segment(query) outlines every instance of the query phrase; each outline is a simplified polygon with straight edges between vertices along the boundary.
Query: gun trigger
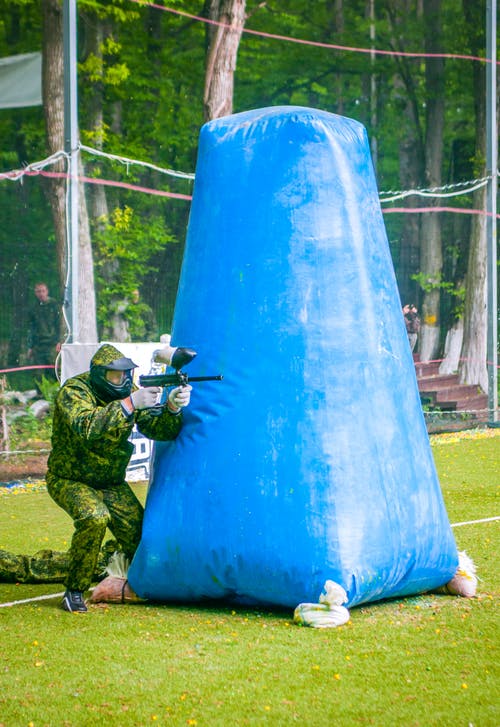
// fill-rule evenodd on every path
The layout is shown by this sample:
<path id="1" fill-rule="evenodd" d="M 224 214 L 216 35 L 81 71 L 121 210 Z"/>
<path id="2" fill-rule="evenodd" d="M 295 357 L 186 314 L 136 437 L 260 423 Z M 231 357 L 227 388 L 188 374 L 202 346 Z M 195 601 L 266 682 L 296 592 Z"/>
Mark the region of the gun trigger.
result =
<path id="1" fill-rule="evenodd" d="M 163 412 L 165 407 L 166 406 L 162 404 L 158 404 L 153 407 L 149 407 L 149 411 L 152 416 L 160 416 Z"/>

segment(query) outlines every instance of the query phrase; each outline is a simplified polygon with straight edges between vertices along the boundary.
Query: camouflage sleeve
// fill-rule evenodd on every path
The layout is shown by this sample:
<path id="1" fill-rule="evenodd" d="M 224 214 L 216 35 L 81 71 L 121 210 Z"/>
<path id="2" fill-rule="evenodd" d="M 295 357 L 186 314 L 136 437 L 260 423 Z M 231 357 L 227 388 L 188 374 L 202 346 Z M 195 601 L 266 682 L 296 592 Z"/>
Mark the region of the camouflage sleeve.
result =
<path id="1" fill-rule="evenodd" d="M 135 421 L 140 432 L 145 436 L 153 440 L 166 441 L 175 439 L 182 426 L 182 413 L 178 415 L 171 414 L 165 405 L 161 414 L 156 416 L 151 414 L 147 409 L 135 412 Z"/>
<path id="2" fill-rule="evenodd" d="M 91 390 L 84 382 L 76 378 L 68 380 L 59 392 L 57 404 L 61 416 L 74 433 L 95 446 L 105 447 L 111 443 L 115 444 L 120 441 L 129 437 L 133 426 L 133 420 L 125 416 L 119 401 L 114 401 L 106 405 L 100 405 Z"/>

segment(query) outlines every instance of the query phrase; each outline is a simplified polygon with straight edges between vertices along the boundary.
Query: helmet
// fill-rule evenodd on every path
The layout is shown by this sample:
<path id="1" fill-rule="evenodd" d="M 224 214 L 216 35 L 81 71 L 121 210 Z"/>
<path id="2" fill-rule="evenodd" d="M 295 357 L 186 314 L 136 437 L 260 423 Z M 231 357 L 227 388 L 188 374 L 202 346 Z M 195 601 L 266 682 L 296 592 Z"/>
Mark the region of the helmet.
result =
<path id="1" fill-rule="evenodd" d="M 123 399 L 130 395 L 132 388 L 132 372 L 137 366 L 132 360 L 124 356 L 120 351 L 110 344 L 104 344 L 97 350 L 92 359 L 90 365 L 90 381 L 93 389 L 99 397 L 108 403 L 114 400 Z M 108 372 L 122 372 L 121 378 L 114 376 L 111 377 Z"/>

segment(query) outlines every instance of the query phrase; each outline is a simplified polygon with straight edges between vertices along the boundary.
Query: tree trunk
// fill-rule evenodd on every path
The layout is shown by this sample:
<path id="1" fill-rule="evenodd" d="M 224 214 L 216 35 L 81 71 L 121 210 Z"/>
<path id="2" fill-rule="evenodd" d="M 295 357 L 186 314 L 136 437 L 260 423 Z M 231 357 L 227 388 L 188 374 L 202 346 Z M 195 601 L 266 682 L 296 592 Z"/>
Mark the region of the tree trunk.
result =
<path id="1" fill-rule="evenodd" d="M 42 92 L 48 151 L 50 155 L 64 149 L 64 99 L 62 6 L 60 0 L 42 0 L 43 23 L 42 38 Z M 55 230 L 56 250 L 61 289 L 65 289 L 67 264 L 66 243 L 66 183 L 63 177 L 46 180 L 45 188 L 51 207 Z M 66 173 L 65 163 L 62 161 L 51 167 L 51 171 Z"/>
<path id="2" fill-rule="evenodd" d="M 338 42 L 345 30 L 344 13 L 344 4 L 343 0 L 333 0 L 328 8 L 328 12 L 331 18 L 330 24 L 330 33 L 328 37 L 328 41 L 333 42 Z M 334 80 L 333 97 L 335 100 L 335 112 L 342 116 L 344 112 L 344 79 L 342 73 L 334 73 Z"/>
<path id="3" fill-rule="evenodd" d="M 377 175 L 378 159 L 377 128 L 378 124 L 378 80 L 375 68 L 376 55 L 373 52 L 370 56 L 370 72 L 363 75 L 362 81 L 363 95 L 367 100 L 367 106 L 369 109 L 367 124 L 369 131 L 370 146 L 373 165 Z M 368 20 L 370 25 L 370 47 L 375 49 L 376 41 L 376 23 L 375 0 L 366 0 L 365 7 L 365 16 Z"/>
<path id="4" fill-rule="evenodd" d="M 422 126 L 418 93 L 412 66 L 405 57 L 396 58 L 396 64 L 398 71 L 393 80 L 395 102 L 401 111 L 398 116 L 402 131 L 399 144 L 399 172 L 401 189 L 414 189 L 423 186 L 424 176 L 424 134 Z M 398 264 L 397 268 L 398 284 L 403 304 L 413 304 L 420 307 L 419 297 L 420 289 L 413 277 L 420 271 L 420 215 L 414 214 L 403 215 Z M 393 47 L 405 50 L 400 41 L 401 33 L 399 26 L 405 14 L 410 13 L 410 1 L 405 0 L 401 9 L 402 14 L 394 11 L 389 14 Z M 411 196 L 406 201 L 407 207 L 417 207 L 419 203 L 418 198 Z"/>
<path id="5" fill-rule="evenodd" d="M 425 287 L 422 309 L 422 323 L 419 346 L 420 358 L 424 362 L 437 357 L 440 343 L 440 287 L 443 263 L 440 216 L 435 213 L 423 214 L 421 225 L 421 246 L 420 269 Z M 430 187 L 441 186 L 442 180 L 443 135 L 444 123 L 444 60 L 440 58 L 427 58 L 425 75 L 427 96 L 425 154 L 425 173 L 426 185 Z M 427 53 L 441 53 L 441 0 L 424 0 L 425 47 Z"/>
<path id="6" fill-rule="evenodd" d="M 102 152 L 103 144 L 104 117 L 103 112 L 103 89 L 102 80 L 99 84 L 93 80 L 92 85 L 93 91 L 90 102 L 90 126 L 95 147 Z M 91 14 L 87 25 L 87 43 L 89 52 L 103 64 L 103 42 L 109 34 L 105 22 L 96 15 Z M 104 226 L 104 221 L 108 215 L 108 208 L 106 190 L 103 185 L 90 185 L 91 189 L 89 190 L 90 214 L 92 224 L 99 228 Z M 92 161 L 93 170 L 100 170 L 100 162 Z M 100 74 L 102 78 L 103 72 L 101 64 Z"/>
<path id="7" fill-rule="evenodd" d="M 206 121 L 228 115 L 232 113 L 233 103 L 234 73 L 236 66 L 237 54 L 242 31 L 244 26 L 246 0 L 207 0 L 209 19 L 225 25 L 208 25 L 209 46 L 207 51 L 204 97 L 204 117 Z"/>
<path id="8" fill-rule="evenodd" d="M 79 343 L 93 343 L 98 341 L 96 309 L 95 290 L 93 257 L 87 208 L 84 185 L 80 183 L 79 190 L 79 223 L 78 227 L 79 243 L 79 257 L 78 288 L 79 292 L 78 303 Z M 80 176 L 84 173 L 80 163 Z"/>
<path id="9" fill-rule="evenodd" d="M 64 89 L 63 52 L 63 26 L 62 5 L 60 0 L 42 0 L 43 27 L 42 50 L 42 90 L 48 149 L 50 154 L 64 149 Z M 79 269 L 78 273 L 79 287 L 78 315 L 79 325 L 78 341 L 83 343 L 97 341 L 96 313 L 93 264 L 86 203 L 83 188 L 79 189 Z M 59 273 L 62 287 L 66 285 L 67 263 L 66 196 L 66 181 L 62 179 L 53 179 L 48 182 L 47 187 L 54 222 Z M 61 164 L 57 171 L 67 171 Z"/>
<path id="10" fill-rule="evenodd" d="M 445 375 L 455 373 L 459 367 L 459 362 L 463 339 L 463 318 L 459 318 L 455 322 L 453 326 L 448 330 L 445 341 L 443 359 L 439 368 L 439 375 Z"/>
<path id="11" fill-rule="evenodd" d="M 479 384 L 484 392 L 488 392 L 487 355 L 487 261 L 486 220 L 485 215 L 478 215 L 473 217 L 466 280 L 466 292 L 464 318 L 464 336 L 459 373 L 460 381 L 469 385 Z M 484 162 L 486 150 L 486 124 L 485 107 L 486 103 L 485 72 L 483 64 L 474 63 L 473 72 L 473 89 L 476 120 L 476 146 L 475 157 L 478 162 L 475 170 L 476 176 L 485 176 Z M 485 9 L 483 1 L 477 4 L 477 0 L 463 0 L 463 7 L 470 36 L 471 52 L 476 56 L 485 48 L 484 23 Z M 486 210 L 486 191 L 483 187 L 474 193 L 473 204 L 475 209 Z"/>
<path id="12" fill-rule="evenodd" d="M 488 381 L 486 361 L 487 355 L 487 259 L 486 218 L 483 214 L 474 217 L 471 234 L 466 282 L 466 291 L 464 321 L 464 334 L 459 374 L 461 383 L 480 385 L 484 392 L 488 392 Z M 486 194 L 484 188 L 474 193 L 474 202 L 477 209 L 486 209 Z"/>
<path id="13" fill-rule="evenodd" d="M 398 267 L 398 285 L 402 300 L 402 304 L 413 304 L 420 307 L 419 295 L 420 289 L 413 277 L 420 270 L 420 250 L 419 245 L 421 216 L 417 214 L 405 214 L 401 234 Z M 416 140 L 410 124 L 406 123 L 407 132 L 399 145 L 399 173 L 401 189 L 414 189 L 419 187 L 422 176 L 419 154 L 420 146 Z M 417 198 L 413 196 L 407 198 L 406 203 L 408 207 L 417 207 L 419 203 Z M 402 123 L 409 119 L 409 110 L 407 106 Z"/>

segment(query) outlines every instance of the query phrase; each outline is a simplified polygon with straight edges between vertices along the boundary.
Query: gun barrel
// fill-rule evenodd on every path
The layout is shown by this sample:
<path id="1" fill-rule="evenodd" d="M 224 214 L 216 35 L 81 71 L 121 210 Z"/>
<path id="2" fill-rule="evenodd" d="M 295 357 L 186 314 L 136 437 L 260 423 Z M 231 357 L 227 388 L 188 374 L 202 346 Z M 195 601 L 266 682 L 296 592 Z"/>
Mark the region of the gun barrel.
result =
<path id="1" fill-rule="evenodd" d="M 198 376 L 188 377 L 188 382 L 192 382 L 213 381 L 218 381 L 223 380 L 223 375 L 216 375 L 214 376 Z"/>
<path id="2" fill-rule="evenodd" d="M 182 372 L 174 374 L 142 375 L 139 378 L 139 382 L 140 386 L 145 387 L 162 386 L 160 387 L 184 385 L 190 382 L 212 381 L 216 380 L 219 381 L 223 379 L 223 375 L 209 376 L 197 376 L 189 377 Z"/>

